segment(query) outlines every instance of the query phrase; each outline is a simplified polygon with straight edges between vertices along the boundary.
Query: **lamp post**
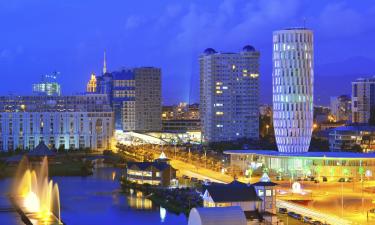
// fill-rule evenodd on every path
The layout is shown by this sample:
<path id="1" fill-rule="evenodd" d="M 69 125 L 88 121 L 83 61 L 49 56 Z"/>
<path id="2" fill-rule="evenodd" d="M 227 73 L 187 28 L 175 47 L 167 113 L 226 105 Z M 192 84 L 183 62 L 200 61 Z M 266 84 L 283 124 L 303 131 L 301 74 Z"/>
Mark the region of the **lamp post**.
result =
<path id="1" fill-rule="evenodd" d="M 343 207 L 344 203 L 343 192 L 343 183 L 345 182 L 341 182 L 341 216 L 343 216 Z"/>

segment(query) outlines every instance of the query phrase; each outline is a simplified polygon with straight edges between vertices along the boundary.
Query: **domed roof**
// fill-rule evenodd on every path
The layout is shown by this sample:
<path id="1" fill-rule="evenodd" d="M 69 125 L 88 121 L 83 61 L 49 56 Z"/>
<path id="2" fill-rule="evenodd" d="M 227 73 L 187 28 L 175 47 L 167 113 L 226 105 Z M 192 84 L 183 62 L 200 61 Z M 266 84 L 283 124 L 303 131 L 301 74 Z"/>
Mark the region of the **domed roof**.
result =
<path id="1" fill-rule="evenodd" d="M 207 55 L 218 53 L 212 48 L 208 48 L 204 50 L 204 54 Z"/>
<path id="2" fill-rule="evenodd" d="M 257 50 L 253 47 L 254 46 L 249 45 L 247 45 L 243 47 L 243 51 L 246 52 L 252 52 Z"/>

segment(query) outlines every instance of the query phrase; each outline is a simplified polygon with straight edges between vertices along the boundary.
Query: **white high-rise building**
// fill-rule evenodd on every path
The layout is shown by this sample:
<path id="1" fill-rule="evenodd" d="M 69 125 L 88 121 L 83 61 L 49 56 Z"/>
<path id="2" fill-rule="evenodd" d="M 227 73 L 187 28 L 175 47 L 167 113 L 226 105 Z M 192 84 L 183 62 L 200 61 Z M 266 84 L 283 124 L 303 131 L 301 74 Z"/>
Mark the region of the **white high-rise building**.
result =
<path id="1" fill-rule="evenodd" d="M 276 141 L 279 151 L 291 153 L 303 152 L 307 152 L 310 144 L 313 126 L 313 67 L 314 63 L 313 48 L 313 32 L 305 28 L 291 28 L 273 32 L 273 116 Z"/>
<path id="2" fill-rule="evenodd" d="M 202 129 L 202 137 L 204 142 L 212 142 L 229 141 L 244 138 L 259 139 L 259 53 L 253 46 L 245 46 L 240 53 L 219 53 L 211 48 L 206 49 L 200 57 L 200 110 Z"/>

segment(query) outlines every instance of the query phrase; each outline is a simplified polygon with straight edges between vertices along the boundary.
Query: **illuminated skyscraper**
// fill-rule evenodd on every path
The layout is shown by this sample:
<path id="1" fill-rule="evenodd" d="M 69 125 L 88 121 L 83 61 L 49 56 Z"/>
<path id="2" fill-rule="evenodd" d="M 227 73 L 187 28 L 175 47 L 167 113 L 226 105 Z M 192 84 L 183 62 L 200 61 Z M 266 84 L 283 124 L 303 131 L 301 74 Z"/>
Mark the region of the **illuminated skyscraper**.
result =
<path id="1" fill-rule="evenodd" d="M 44 75 L 40 83 L 37 83 L 33 84 L 33 93 L 37 95 L 46 96 L 60 96 L 61 94 L 61 87 L 59 83 L 58 84 L 57 79 L 59 72 L 56 72 L 56 71 L 51 74 Z"/>
<path id="2" fill-rule="evenodd" d="M 279 151 L 292 153 L 301 152 L 307 152 L 309 148 L 313 126 L 313 66 L 314 62 L 313 49 L 313 32 L 305 28 L 291 28 L 273 32 L 273 116 L 276 141 Z"/>
<path id="3" fill-rule="evenodd" d="M 96 93 L 97 83 L 96 77 L 94 73 L 93 74 L 92 72 L 91 77 L 87 84 L 87 90 L 86 88 L 87 93 Z"/>
<path id="4" fill-rule="evenodd" d="M 241 52 L 237 53 L 219 53 L 211 48 L 206 49 L 200 57 L 200 110 L 203 142 L 212 142 L 229 141 L 244 138 L 259 139 L 259 59 L 260 53 L 253 47 L 248 45 L 243 48 Z"/>
<path id="5" fill-rule="evenodd" d="M 358 79 L 352 83 L 352 121 L 355 123 L 368 123 L 371 118 L 375 112 L 375 77 L 370 78 L 362 78 Z"/>

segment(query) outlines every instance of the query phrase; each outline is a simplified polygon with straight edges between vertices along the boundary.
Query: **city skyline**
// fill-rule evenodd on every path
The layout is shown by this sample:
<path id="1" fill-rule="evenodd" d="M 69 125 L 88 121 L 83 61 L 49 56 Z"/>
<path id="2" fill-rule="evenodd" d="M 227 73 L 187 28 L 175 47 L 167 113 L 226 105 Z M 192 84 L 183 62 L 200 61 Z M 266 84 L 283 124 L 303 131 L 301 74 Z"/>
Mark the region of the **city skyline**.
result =
<path id="1" fill-rule="evenodd" d="M 281 1 L 260 2 L 254 1 L 247 3 L 243 1 L 222 1 L 217 7 L 211 1 L 200 5 L 194 1 L 189 3 L 172 1 L 167 1 L 163 4 L 154 4 L 150 2 L 106 4 L 101 1 L 94 1 L 90 4 L 70 1 L 55 4 L 36 2 L 27 2 L 13 1 L 1 7 L 1 15 L 11 21 L 5 25 L 6 32 L 0 40 L 4 43 L 0 50 L 0 68 L 3 72 L 3 81 L 0 86 L 2 96 L 11 93 L 23 95 L 33 92 L 30 84 L 38 81 L 41 75 L 56 70 L 61 72 L 62 94 L 73 94 L 79 92 L 84 92 L 86 83 L 92 73 L 101 74 L 103 58 L 103 50 L 107 51 L 107 71 L 115 71 L 122 67 L 147 66 L 161 67 L 163 74 L 163 104 L 170 104 L 182 101 L 198 102 L 199 96 L 199 66 L 197 58 L 202 51 L 209 47 L 231 52 L 238 52 L 241 46 L 249 44 L 260 50 L 260 90 L 261 102 L 271 103 L 272 44 L 272 31 L 287 27 L 304 25 L 314 30 L 316 41 L 315 70 L 316 79 L 315 104 L 328 104 L 330 96 L 351 93 L 351 81 L 359 77 L 371 77 L 375 71 L 370 67 L 374 61 L 372 40 L 374 24 L 366 23 L 375 13 L 370 1 L 364 1 L 359 6 L 353 1 L 333 1 L 321 4 L 310 1 L 283 1 L 284 14 L 280 15 L 275 9 L 280 6 Z M 328 89 L 336 79 L 339 83 L 340 89 Z M 73 23 L 76 19 L 73 15 L 79 15 L 79 23 Z M 348 25 L 352 24 L 352 29 L 345 29 Z M 95 16 L 103 12 L 106 16 Z M 28 35 L 19 35 L 27 31 Z M 253 14 L 246 12 L 254 10 Z M 215 17 L 215 22 L 210 22 Z"/>

